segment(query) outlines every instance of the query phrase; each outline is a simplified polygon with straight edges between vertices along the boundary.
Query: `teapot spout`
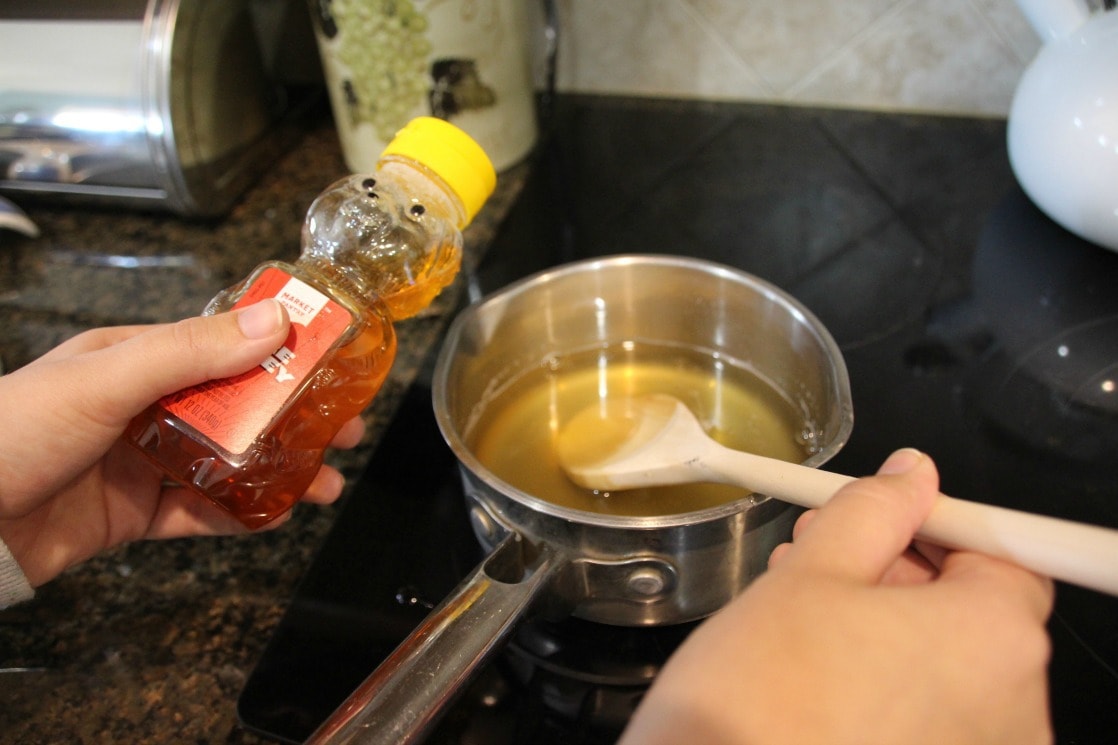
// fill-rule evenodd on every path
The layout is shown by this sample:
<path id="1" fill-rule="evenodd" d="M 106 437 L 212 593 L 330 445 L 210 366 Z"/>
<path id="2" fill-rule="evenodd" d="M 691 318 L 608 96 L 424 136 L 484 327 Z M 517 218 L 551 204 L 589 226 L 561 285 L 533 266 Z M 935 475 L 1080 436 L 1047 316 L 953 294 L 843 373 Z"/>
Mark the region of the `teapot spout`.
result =
<path id="1" fill-rule="evenodd" d="M 1091 14 L 1091 10 L 1085 0 L 1016 0 L 1017 4 L 1035 31 L 1045 43 L 1067 36 L 1086 22 Z"/>

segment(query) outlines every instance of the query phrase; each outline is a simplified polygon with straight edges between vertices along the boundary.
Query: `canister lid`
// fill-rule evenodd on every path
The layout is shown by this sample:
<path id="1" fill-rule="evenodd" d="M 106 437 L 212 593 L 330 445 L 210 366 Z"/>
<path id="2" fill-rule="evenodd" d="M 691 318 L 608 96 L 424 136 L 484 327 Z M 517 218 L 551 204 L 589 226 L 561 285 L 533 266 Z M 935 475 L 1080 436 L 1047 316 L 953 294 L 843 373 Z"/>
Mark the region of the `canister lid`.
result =
<path id="1" fill-rule="evenodd" d="M 381 158 L 392 155 L 406 157 L 422 164 L 437 174 L 455 193 L 462 202 L 466 213 L 462 228 L 473 219 L 496 187 L 496 174 L 490 159 L 481 147 L 461 129 L 443 120 L 432 117 L 419 117 L 412 120 L 398 132 L 382 153 Z"/>

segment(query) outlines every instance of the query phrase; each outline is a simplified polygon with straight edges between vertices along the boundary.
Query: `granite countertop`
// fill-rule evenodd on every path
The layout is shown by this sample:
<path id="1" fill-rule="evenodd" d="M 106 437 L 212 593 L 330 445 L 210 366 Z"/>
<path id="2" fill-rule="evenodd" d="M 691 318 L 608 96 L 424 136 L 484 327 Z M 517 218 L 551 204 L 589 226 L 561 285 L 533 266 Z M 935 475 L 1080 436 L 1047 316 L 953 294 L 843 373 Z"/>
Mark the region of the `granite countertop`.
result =
<path id="1" fill-rule="evenodd" d="M 337 509 L 299 506 L 290 522 L 276 530 L 249 536 L 133 543 L 103 554 L 39 589 L 36 600 L 0 613 L 0 742 L 26 743 L 259 742 L 236 723 L 236 699 L 301 576 L 332 523 Z M 166 215 L 28 203 L 21 205 L 43 232 L 35 240 L 10 233 L 0 234 L 0 359 L 8 372 L 23 365 L 77 332 L 96 326 L 172 321 L 198 312 L 213 295 L 268 259 L 293 260 L 298 254 L 301 223 L 308 205 L 321 190 L 347 173 L 331 120 L 323 116 L 285 157 L 276 162 L 224 219 L 201 222 Z M 425 315 L 398 324 L 399 353 L 389 380 L 367 412 L 368 435 L 357 449 L 328 456 L 352 482 L 360 473 L 400 400 L 464 295 L 462 280 L 446 291 Z M 521 187 L 529 166 L 523 163 L 502 173 L 494 196 L 466 233 L 466 262 L 476 262 Z"/>

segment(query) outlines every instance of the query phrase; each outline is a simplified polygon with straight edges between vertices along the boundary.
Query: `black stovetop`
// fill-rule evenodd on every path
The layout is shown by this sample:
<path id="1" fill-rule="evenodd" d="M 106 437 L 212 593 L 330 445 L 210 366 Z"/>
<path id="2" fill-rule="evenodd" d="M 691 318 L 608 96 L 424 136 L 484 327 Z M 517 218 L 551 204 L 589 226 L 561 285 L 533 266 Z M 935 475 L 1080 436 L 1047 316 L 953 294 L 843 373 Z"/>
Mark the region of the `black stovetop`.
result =
<path id="1" fill-rule="evenodd" d="M 777 284 L 811 307 L 836 337 L 850 370 L 855 412 L 854 435 L 828 468 L 852 474 L 870 473 L 896 446 L 913 445 L 933 454 L 940 466 L 944 491 L 952 495 L 1118 528 L 1118 255 L 1077 239 L 1046 219 L 1017 188 L 1004 153 L 1004 122 L 744 105 L 562 97 L 524 192 L 470 282 L 484 294 L 532 271 L 588 256 L 622 253 L 667 253 L 699 256 L 739 267 Z M 239 711 L 245 726 L 280 741 L 302 741 L 480 558 L 466 520 L 455 464 L 434 426 L 427 377 L 417 382 L 349 499 L 241 696 Z M 586 628 L 574 621 L 554 631 L 576 652 L 533 653 L 538 628 L 530 624 L 451 710 L 432 742 L 610 742 L 658 664 L 688 629 L 645 631 Z M 1053 617 L 1052 700 L 1058 743 L 1092 743 L 1118 740 L 1118 600 L 1061 584 Z M 578 677 L 582 659 L 611 663 L 580 677 L 607 680 L 606 691 L 575 688 L 566 678 L 526 672 L 528 658 Z"/>

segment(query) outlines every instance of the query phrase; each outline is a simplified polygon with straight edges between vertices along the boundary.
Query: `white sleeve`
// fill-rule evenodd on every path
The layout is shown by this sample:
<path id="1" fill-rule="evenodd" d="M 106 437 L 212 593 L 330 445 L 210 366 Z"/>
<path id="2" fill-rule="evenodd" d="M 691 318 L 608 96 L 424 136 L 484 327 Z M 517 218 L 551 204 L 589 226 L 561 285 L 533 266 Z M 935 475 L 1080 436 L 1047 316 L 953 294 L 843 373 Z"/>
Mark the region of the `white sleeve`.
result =
<path id="1" fill-rule="evenodd" d="M 34 591 L 16 560 L 2 540 L 0 540 L 0 609 L 31 599 L 34 595 Z"/>

